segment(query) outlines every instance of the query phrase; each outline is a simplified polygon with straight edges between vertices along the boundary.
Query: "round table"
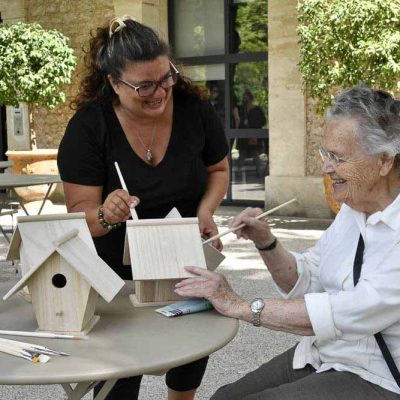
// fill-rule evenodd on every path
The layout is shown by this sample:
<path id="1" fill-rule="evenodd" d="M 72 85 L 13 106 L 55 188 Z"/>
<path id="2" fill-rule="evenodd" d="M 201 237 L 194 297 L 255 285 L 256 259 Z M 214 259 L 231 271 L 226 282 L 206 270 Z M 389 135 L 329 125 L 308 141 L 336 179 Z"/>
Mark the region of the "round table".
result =
<path id="1" fill-rule="evenodd" d="M 62 383 L 70 399 L 80 399 L 100 380 L 108 381 L 95 399 L 103 399 L 118 378 L 146 374 L 161 374 L 169 369 L 201 358 L 212 353 L 221 348 L 233 339 L 238 329 L 238 320 L 224 317 L 213 311 L 209 311 L 172 318 L 168 318 L 155 312 L 153 307 L 134 308 L 128 297 L 134 291 L 132 282 L 128 282 L 112 302 L 108 304 L 101 299 L 95 312 L 101 318 L 89 334 L 87 340 L 48 339 L 29 337 L 6 337 L 13 339 L 44 345 L 53 349 L 69 353 L 69 357 L 53 356 L 47 364 L 33 364 L 20 358 L 0 353 L 0 384 L 49 384 Z M 0 326 L 4 330 L 34 331 L 37 327 L 31 304 L 17 295 L 0 303 Z M 13 285 L 13 281 L 0 284 L 0 291 L 3 296 Z M 69 383 L 80 383 L 73 390 Z"/>

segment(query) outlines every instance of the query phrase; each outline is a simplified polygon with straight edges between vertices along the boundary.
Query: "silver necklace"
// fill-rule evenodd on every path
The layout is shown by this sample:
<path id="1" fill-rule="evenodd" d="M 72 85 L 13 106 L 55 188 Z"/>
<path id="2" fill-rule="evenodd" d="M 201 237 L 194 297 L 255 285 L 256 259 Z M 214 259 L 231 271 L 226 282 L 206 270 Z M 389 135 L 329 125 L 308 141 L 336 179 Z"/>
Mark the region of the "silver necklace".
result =
<path id="1" fill-rule="evenodd" d="M 153 158 L 153 155 L 151 151 L 151 147 L 152 147 L 154 141 L 156 128 L 156 124 L 154 124 L 153 132 L 152 134 L 152 138 L 150 143 L 147 147 L 146 145 L 143 141 L 138 131 L 136 134 L 139 140 L 146 152 L 146 158 L 149 163 Z"/>

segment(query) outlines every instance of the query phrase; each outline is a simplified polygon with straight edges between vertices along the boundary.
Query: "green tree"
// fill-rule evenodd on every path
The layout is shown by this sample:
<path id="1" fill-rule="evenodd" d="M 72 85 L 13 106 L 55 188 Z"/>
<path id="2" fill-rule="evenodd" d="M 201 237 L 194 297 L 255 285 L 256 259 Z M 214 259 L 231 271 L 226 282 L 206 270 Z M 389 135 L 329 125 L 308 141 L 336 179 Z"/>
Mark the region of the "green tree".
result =
<path id="1" fill-rule="evenodd" d="M 307 94 L 318 100 L 318 109 L 321 113 L 330 103 L 332 98 L 340 89 L 353 86 L 363 82 L 371 86 L 389 90 L 400 90 L 400 0 L 301 0 L 298 6 L 298 32 L 300 39 L 300 61 L 299 65 L 303 80 L 304 89 Z"/>
<path id="2" fill-rule="evenodd" d="M 60 86 L 70 83 L 72 73 L 76 65 L 76 58 L 73 54 L 73 50 L 68 45 L 69 39 L 55 30 L 46 30 L 37 24 L 18 23 L 13 25 L 0 25 L 0 104 L 17 106 L 21 102 L 47 106 L 52 109 L 60 102 L 65 101 L 65 94 L 60 90 Z"/>

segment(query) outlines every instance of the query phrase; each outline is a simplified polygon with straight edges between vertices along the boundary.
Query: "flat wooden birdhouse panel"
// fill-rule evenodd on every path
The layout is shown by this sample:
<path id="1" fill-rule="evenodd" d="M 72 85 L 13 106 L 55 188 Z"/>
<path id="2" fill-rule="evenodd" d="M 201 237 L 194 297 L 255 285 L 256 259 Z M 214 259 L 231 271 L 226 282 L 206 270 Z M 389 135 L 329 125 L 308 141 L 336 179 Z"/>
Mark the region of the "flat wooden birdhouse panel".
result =
<path id="1" fill-rule="evenodd" d="M 174 292 L 175 286 L 182 279 L 172 279 L 170 280 L 151 280 L 135 281 L 135 294 L 130 296 L 131 299 L 135 306 L 142 305 L 161 305 L 170 302 L 175 302 L 183 298 Z"/>
<path id="2" fill-rule="evenodd" d="M 27 284 L 32 297 L 32 302 L 40 331 L 44 331 L 65 332 L 79 332 L 84 330 L 89 321 L 85 320 L 85 316 L 91 290 L 91 285 L 62 257 L 57 253 L 53 253 L 45 262 L 41 268 L 39 273 L 35 274 L 28 280 Z M 92 313 L 89 319 L 93 317 Z M 96 298 L 99 296 L 95 293 Z"/>
<path id="3" fill-rule="evenodd" d="M 127 233 L 131 263 L 133 280 L 146 280 L 175 279 L 188 277 L 192 275 L 185 271 L 183 267 L 192 265 L 204 268 L 206 268 L 205 260 L 197 218 L 169 218 L 162 219 L 132 220 L 127 222 Z"/>

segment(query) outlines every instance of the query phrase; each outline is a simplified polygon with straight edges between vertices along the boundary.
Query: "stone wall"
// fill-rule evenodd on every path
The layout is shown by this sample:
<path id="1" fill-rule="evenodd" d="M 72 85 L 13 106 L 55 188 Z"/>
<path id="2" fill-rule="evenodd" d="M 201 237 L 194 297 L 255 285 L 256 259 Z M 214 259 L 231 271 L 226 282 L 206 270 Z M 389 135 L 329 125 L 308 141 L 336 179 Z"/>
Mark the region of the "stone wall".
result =
<path id="1" fill-rule="evenodd" d="M 25 0 L 0 0 L 0 10 L 3 21 L 8 24 L 12 24 L 20 21 L 24 21 L 26 12 L 25 9 Z"/>
<path id="2" fill-rule="evenodd" d="M 78 60 L 78 64 L 73 76 L 71 84 L 61 88 L 66 93 L 67 101 L 52 110 L 42 107 L 32 107 L 32 126 L 37 148 L 57 148 L 64 132 L 67 123 L 74 112 L 69 105 L 77 93 L 78 87 L 83 74 L 83 54 L 82 46 L 87 44 L 91 30 L 104 24 L 116 15 L 133 15 L 138 21 L 142 21 L 158 30 L 163 37 L 167 39 L 167 0 L 68 0 L 30 0 L 26 2 L 19 0 L 10 3 L 19 4 L 18 12 L 14 9 L 12 15 L 19 15 L 22 19 L 24 12 L 26 22 L 38 22 L 45 29 L 57 29 L 65 35 L 70 38 L 70 45 L 74 50 Z M 0 4 L 6 0 L 0 0 Z"/>
<path id="3" fill-rule="evenodd" d="M 51 110 L 44 107 L 32 107 L 32 113 L 33 117 L 32 126 L 36 139 L 37 148 L 57 148 L 65 129 L 67 123 L 73 114 L 69 104 L 76 94 L 83 69 L 83 56 L 82 45 L 88 40 L 91 29 L 104 24 L 106 21 L 114 16 L 114 6 L 112 0 L 71 0 L 67 1 L 61 0 L 28 0 L 26 11 L 26 20 L 29 22 L 38 22 L 44 29 L 56 29 L 65 35 L 70 38 L 70 46 L 73 48 L 78 59 L 78 65 L 73 76 L 71 85 L 66 86 L 62 89 L 66 94 L 67 98 L 66 102 L 58 105 L 55 109 Z"/>
<path id="4" fill-rule="evenodd" d="M 322 166 L 318 150 L 321 146 L 322 134 L 323 134 L 324 118 L 322 115 L 316 113 L 315 108 L 315 102 L 312 98 L 307 98 L 306 101 L 306 163 L 305 170 L 306 176 L 321 176 L 322 172 L 320 167 Z"/>

